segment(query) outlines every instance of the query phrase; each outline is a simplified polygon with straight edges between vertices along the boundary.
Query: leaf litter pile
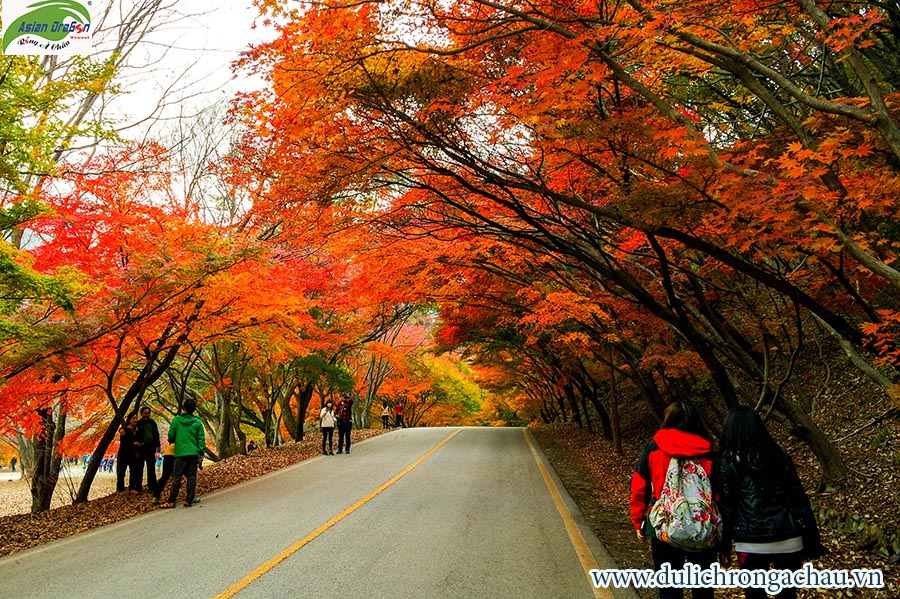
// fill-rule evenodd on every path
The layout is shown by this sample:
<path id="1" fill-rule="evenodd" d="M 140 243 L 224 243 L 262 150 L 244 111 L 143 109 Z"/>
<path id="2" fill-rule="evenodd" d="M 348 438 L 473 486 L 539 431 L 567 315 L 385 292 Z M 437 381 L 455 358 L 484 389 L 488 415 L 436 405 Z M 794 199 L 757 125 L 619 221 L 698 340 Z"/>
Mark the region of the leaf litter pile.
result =
<path id="1" fill-rule="evenodd" d="M 76 505 L 68 505 L 37 514 L 16 514 L 0 518 L 0 556 L 6 555 L 102 526 L 130 518 L 159 508 L 152 501 L 152 493 L 123 492 L 115 493 Z M 202 495 L 243 482 L 300 462 L 321 454 L 321 435 L 312 431 L 306 435 L 303 441 L 267 449 L 262 447 L 246 455 L 239 455 L 214 463 L 206 462 L 198 475 L 197 494 Z M 352 439 L 353 443 L 381 434 L 383 429 L 353 430 Z M 168 491 L 163 492 L 164 499 Z"/>

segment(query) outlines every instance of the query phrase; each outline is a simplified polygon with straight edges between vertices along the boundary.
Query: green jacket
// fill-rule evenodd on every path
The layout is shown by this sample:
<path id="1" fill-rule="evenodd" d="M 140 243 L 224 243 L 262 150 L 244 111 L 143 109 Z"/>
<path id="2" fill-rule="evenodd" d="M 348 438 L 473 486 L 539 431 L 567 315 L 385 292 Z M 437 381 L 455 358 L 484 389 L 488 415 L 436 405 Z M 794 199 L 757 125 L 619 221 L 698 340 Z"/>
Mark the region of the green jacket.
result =
<path id="1" fill-rule="evenodd" d="M 168 441 L 175 444 L 175 450 L 174 457 L 180 457 L 194 455 L 202 457 L 205 447 L 205 434 L 203 425 L 201 420 L 194 415 L 184 414 L 179 414 L 172 419 L 168 434 Z"/>

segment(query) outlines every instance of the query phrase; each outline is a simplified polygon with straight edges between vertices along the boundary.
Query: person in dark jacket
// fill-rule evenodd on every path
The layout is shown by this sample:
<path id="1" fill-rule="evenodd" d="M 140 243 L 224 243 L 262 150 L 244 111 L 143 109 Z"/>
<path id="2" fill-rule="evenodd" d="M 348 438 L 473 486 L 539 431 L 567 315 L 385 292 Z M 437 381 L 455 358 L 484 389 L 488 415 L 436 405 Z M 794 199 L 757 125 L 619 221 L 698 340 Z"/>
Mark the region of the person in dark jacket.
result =
<path id="1" fill-rule="evenodd" d="M 734 540 L 740 568 L 749 570 L 774 568 L 792 570 L 800 570 L 804 557 L 817 557 L 824 551 L 810 503 L 791 459 L 770 435 L 763 421 L 752 407 L 739 406 L 731 409 L 726 417 L 721 442 L 721 493 L 718 505 L 724 521 L 726 541 Z M 747 588 L 744 595 L 748 599 L 766 598 L 765 589 Z M 798 596 L 795 588 L 785 588 L 776 596 L 785 599 Z"/>
<path id="2" fill-rule="evenodd" d="M 649 509 L 657 500 L 665 482 L 666 474 L 672 457 L 696 458 L 708 474 L 715 495 L 717 486 L 713 471 L 712 445 L 703 432 L 699 415 L 695 407 L 686 402 L 676 401 L 668 406 L 664 413 L 661 428 L 643 450 L 632 477 L 631 494 L 631 518 L 639 540 L 643 541 L 650 537 L 652 559 L 656 570 L 660 569 L 664 563 L 669 563 L 672 570 L 681 569 L 686 561 L 707 569 L 716 559 L 716 548 L 701 552 L 690 552 L 675 547 L 656 538 L 653 529 L 647 521 Z M 660 599 L 680 599 L 683 595 L 683 588 L 658 588 Z M 713 597 L 713 588 L 696 588 L 692 590 L 693 599 L 708 599 Z"/>
<path id="3" fill-rule="evenodd" d="M 183 405 L 183 413 L 178 415 L 172 420 L 168 435 L 168 441 L 175 444 L 174 454 L 175 458 L 173 479 L 167 502 L 159 506 L 164 509 L 173 508 L 179 492 L 182 478 L 187 476 L 185 507 L 191 507 L 195 501 L 196 484 L 198 467 L 205 449 L 205 433 L 202 421 L 194 415 L 196 404 L 193 400 L 187 399 Z"/>
<path id="4" fill-rule="evenodd" d="M 337 419 L 337 423 L 339 436 L 337 454 L 350 453 L 352 422 L 352 410 L 353 400 L 349 393 L 343 392 L 341 400 L 335 410 L 335 415 Z"/>
<path id="5" fill-rule="evenodd" d="M 135 463 L 137 460 L 136 449 L 134 444 L 135 434 L 135 426 L 136 414 L 132 413 L 127 416 L 123 425 L 119 433 L 119 446 L 116 461 L 116 472 L 117 478 L 116 491 L 121 492 L 125 490 L 125 481 L 126 471 L 129 475 L 129 490 L 140 491 L 140 479 L 136 477 L 135 468 Z"/>
<path id="6" fill-rule="evenodd" d="M 135 470 L 139 488 L 142 483 L 144 467 L 147 471 L 147 488 L 154 492 L 157 485 L 156 466 L 156 455 L 160 448 L 160 437 L 157 423 L 151 419 L 151 408 L 143 407 L 140 411 L 141 418 L 136 422 L 134 443 L 136 448 L 137 458 L 135 465 Z"/>

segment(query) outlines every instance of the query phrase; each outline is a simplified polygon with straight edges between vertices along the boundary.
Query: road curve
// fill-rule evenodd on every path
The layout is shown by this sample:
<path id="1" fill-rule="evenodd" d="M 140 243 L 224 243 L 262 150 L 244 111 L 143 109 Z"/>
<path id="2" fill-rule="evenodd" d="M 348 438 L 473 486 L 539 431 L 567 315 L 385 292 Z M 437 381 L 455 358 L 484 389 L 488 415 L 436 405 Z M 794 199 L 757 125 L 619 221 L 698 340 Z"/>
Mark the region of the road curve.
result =
<path id="1" fill-rule="evenodd" d="M 425 428 L 394 431 L 354 445 L 351 455 L 323 456 L 209 495 L 195 507 L 155 512 L 0 559 L 0 595 L 19 598 L 161 598 L 170 599 L 339 597 L 343 599 L 514 598 L 635 598 L 633 592 L 592 588 L 585 569 L 614 567 L 601 545 L 582 522 L 577 509 L 524 429 L 472 428 Z"/>

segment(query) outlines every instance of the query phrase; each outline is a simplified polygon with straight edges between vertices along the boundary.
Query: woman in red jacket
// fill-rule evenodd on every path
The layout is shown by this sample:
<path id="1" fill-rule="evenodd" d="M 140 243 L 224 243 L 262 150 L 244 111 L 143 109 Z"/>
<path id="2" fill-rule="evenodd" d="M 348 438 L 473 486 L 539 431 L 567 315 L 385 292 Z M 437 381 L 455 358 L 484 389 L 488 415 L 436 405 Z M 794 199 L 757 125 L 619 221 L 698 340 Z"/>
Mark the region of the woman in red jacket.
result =
<path id="1" fill-rule="evenodd" d="M 715 485 L 712 475 L 713 467 L 711 442 L 705 437 L 696 408 L 687 402 L 676 401 L 665 410 L 661 427 L 644 449 L 632 477 L 631 517 L 640 541 L 650 538 L 652 556 L 655 570 L 659 570 L 664 563 L 669 563 L 672 570 L 681 569 L 686 561 L 694 563 L 703 568 L 709 567 L 716 559 L 716 548 L 700 552 L 690 552 L 675 547 L 656 538 L 653 529 L 647 521 L 648 511 L 658 498 L 665 481 L 668 468 L 672 457 L 697 459 Z M 664 599 L 680 599 L 683 595 L 683 588 L 659 588 L 659 598 Z M 713 598 L 713 588 L 696 588 L 691 590 L 694 599 Z"/>

